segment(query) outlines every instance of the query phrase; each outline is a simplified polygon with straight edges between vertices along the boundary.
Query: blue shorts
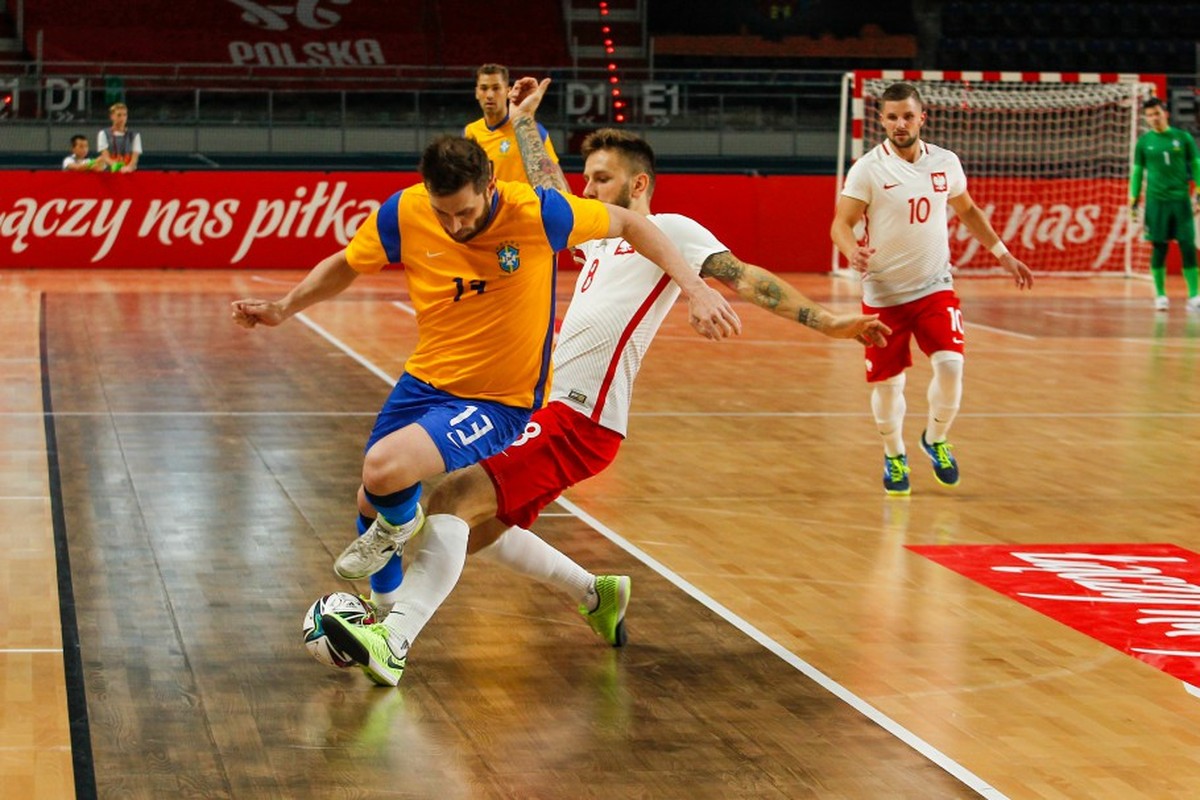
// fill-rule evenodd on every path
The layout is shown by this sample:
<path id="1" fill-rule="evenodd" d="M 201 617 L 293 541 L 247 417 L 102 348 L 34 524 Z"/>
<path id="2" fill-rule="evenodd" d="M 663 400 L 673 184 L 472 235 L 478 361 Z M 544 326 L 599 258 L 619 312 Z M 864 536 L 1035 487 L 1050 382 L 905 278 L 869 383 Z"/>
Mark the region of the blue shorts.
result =
<path id="1" fill-rule="evenodd" d="M 396 384 L 377 417 L 365 449 L 369 450 L 378 440 L 413 423 L 420 425 L 431 437 L 442 455 L 446 473 L 469 466 L 503 450 L 522 433 L 531 416 L 531 410 L 513 407 L 489 401 L 463 398 L 441 391 L 404 372 Z"/>

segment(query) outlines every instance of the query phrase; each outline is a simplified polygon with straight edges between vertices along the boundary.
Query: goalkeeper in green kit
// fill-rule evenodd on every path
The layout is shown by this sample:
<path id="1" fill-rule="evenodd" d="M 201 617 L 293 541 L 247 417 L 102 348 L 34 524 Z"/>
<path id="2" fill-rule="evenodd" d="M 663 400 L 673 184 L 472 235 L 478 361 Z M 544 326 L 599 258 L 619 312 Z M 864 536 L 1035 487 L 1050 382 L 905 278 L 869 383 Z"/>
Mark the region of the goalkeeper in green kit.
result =
<path id="1" fill-rule="evenodd" d="M 1169 300 L 1165 292 L 1167 251 L 1171 240 L 1177 241 L 1181 251 L 1183 273 L 1188 290 L 1187 310 L 1200 314 L 1200 292 L 1192 206 L 1193 200 L 1192 188 L 1200 177 L 1200 154 L 1191 133 L 1168 125 L 1168 112 L 1162 100 L 1152 97 L 1143 103 L 1144 118 L 1151 129 L 1138 138 L 1135 149 L 1130 188 L 1132 210 L 1136 213 L 1139 203 L 1143 173 L 1147 183 L 1144 222 L 1145 239 L 1153 244 L 1150 266 L 1156 289 L 1155 308 L 1159 311 L 1169 310 Z"/>

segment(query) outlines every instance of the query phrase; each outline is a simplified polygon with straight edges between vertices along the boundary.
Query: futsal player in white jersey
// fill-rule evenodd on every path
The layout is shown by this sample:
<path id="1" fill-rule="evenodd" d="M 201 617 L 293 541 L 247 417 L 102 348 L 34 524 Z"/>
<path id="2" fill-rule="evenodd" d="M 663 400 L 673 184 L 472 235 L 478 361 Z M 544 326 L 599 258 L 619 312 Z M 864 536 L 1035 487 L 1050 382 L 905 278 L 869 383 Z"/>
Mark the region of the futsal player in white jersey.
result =
<path id="1" fill-rule="evenodd" d="M 904 82 L 892 84 L 882 93 L 880 119 L 887 139 L 860 158 L 848 171 L 831 230 L 832 241 L 862 278 L 863 312 L 876 313 L 894 331 L 885 346 L 866 345 L 866 378 L 873 386 L 871 406 L 885 452 L 883 485 L 887 494 L 910 494 L 909 469 L 903 437 L 905 370 L 912 365 L 910 340 L 914 338 L 931 363 L 933 374 L 927 393 L 929 407 L 920 445 L 932 461 L 937 482 L 951 487 L 959 482 L 959 469 L 946 437 L 961 403 L 965 331 L 959 301 L 952 285 L 947 207 L 951 207 L 974 237 L 996 257 L 1021 290 L 1033 286 L 1030 267 L 1012 255 L 968 193 L 966 175 L 956 154 L 923 141 L 919 135 L 927 118 L 917 88 Z M 853 229 L 865 220 L 865 235 L 860 241 Z"/>

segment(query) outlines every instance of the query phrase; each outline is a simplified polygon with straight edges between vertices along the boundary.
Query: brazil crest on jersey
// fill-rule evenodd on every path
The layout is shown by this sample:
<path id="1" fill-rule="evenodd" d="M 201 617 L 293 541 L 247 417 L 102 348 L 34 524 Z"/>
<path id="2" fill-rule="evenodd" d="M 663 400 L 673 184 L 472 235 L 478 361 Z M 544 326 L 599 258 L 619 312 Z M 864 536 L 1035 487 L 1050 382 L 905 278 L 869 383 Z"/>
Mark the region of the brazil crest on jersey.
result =
<path id="1" fill-rule="evenodd" d="M 555 255 L 558 250 L 607 235 L 610 224 L 608 210 L 602 203 L 514 182 L 498 182 L 487 225 L 468 242 L 458 243 L 447 234 L 432 211 L 427 190 L 421 183 L 396 193 L 362 224 L 345 251 L 349 265 L 359 273 L 377 272 L 388 264 L 403 263 L 418 327 L 418 344 L 404 367 L 409 374 L 441 390 L 462 397 L 483 399 L 523 408 L 539 408 L 549 379 L 555 303 Z"/>

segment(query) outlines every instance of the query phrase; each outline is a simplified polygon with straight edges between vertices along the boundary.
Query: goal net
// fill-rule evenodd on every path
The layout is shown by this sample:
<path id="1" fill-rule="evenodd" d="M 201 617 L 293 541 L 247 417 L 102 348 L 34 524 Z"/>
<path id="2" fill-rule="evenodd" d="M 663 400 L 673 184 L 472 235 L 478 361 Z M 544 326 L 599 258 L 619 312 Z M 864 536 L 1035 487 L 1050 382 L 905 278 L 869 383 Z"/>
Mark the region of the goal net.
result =
<path id="1" fill-rule="evenodd" d="M 852 89 L 851 157 L 855 159 L 885 139 L 879 116 L 882 90 L 900 79 L 914 84 L 921 94 L 927 116 L 921 139 L 956 152 L 964 165 L 970 194 L 1014 254 L 1036 271 L 1065 275 L 1148 273 L 1148 246 L 1140 241 L 1138 222 L 1129 215 L 1129 179 L 1133 146 L 1143 126 L 1141 103 L 1152 95 L 1165 96 L 1164 77 L 1151 75 L 862 71 L 848 75 L 844 95 Z M 949 226 L 952 262 L 962 273 L 987 273 L 999 270 L 995 260 L 952 214 Z M 838 184 L 840 192 L 846 163 L 844 152 L 839 155 Z M 844 268 L 835 250 L 835 271 Z M 842 147 L 846 141 L 844 107 Z"/>

